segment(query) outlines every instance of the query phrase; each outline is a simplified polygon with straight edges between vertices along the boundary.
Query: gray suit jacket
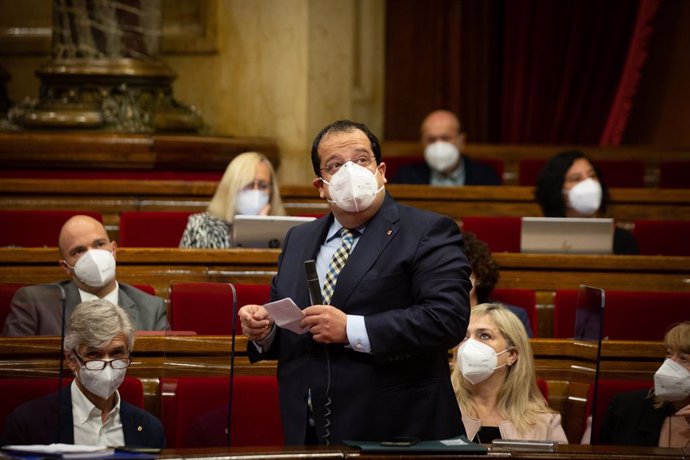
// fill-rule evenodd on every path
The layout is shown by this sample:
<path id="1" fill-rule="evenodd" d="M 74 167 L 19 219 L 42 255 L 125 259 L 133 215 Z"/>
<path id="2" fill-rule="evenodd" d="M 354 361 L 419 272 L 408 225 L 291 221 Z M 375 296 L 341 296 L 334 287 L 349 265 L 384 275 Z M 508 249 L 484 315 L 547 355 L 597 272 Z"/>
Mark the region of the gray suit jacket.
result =
<path id="1" fill-rule="evenodd" d="M 58 284 L 65 290 L 65 316 L 67 321 L 73 310 L 82 301 L 77 287 L 70 279 L 56 283 L 35 285 L 20 288 L 13 297 L 10 311 L 3 326 L 2 335 L 8 336 L 61 335 L 62 329 L 60 290 Z M 168 326 L 165 303 L 163 299 L 146 293 L 130 285 L 119 283 L 119 304 L 129 315 L 137 330 L 166 330 Z"/>

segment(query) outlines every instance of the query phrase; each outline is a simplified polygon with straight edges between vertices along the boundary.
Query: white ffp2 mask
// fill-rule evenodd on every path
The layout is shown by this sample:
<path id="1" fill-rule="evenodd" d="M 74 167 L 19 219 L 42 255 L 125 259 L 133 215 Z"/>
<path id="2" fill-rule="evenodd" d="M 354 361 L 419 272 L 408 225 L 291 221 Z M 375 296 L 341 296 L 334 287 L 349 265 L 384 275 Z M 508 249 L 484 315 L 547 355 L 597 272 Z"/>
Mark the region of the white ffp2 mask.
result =
<path id="1" fill-rule="evenodd" d="M 464 378 L 474 385 L 482 382 L 487 379 L 493 374 L 495 370 L 506 365 L 497 366 L 497 356 L 509 350 L 507 349 L 498 353 L 490 346 L 478 341 L 474 339 L 467 339 L 460 347 L 457 354 L 457 363 Z"/>
<path id="2" fill-rule="evenodd" d="M 261 190 L 253 189 L 248 189 L 246 190 L 240 190 L 236 198 L 235 207 L 235 213 L 242 215 L 258 215 L 264 207 L 268 204 L 269 198 L 269 194 Z"/>
<path id="3" fill-rule="evenodd" d="M 341 209 L 347 212 L 360 212 L 369 208 L 374 201 L 377 193 L 383 190 L 384 186 L 378 187 L 375 175 L 378 174 L 378 168 L 374 174 L 368 169 L 352 162 L 348 161 L 332 176 L 330 181 L 323 180 L 329 187 L 329 192 L 332 199 L 328 201 L 335 203 Z"/>
<path id="4" fill-rule="evenodd" d="M 571 188 L 568 192 L 568 200 L 572 208 L 579 213 L 585 215 L 590 216 L 597 212 L 601 205 L 602 199 L 602 191 L 601 184 L 597 181 L 591 178 L 589 178 L 580 182 Z"/>
<path id="5" fill-rule="evenodd" d="M 440 172 L 444 172 L 449 168 L 457 164 L 460 157 L 460 152 L 456 145 L 443 141 L 437 141 L 426 146 L 424 153 L 425 160 L 431 169 Z"/>
<path id="6" fill-rule="evenodd" d="M 690 395 L 690 371 L 676 362 L 670 359 L 666 359 L 662 365 L 654 375 L 655 389 L 655 395 L 667 401 L 682 401 Z"/>
<path id="7" fill-rule="evenodd" d="M 115 275 L 116 263 L 112 252 L 102 249 L 90 249 L 79 258 L 73 267 L 66 263 L 69 268 L 73 269 L 75 276 L 82 282 L 88 286 L 96 288 L 101 288 L 115 279 Z"/>
<path id="8" fill-rule="evenodd" d="M 115 369 L 108 365 L 103 369 L 98 371 L 87 370 L 82 364 L 79 370 L 78 377 L 84 387 L 92 393 L 104 399 L 108 399 L 119 387 L 122 383 L 126 374 L 126 368 L 120 369 Z"/>

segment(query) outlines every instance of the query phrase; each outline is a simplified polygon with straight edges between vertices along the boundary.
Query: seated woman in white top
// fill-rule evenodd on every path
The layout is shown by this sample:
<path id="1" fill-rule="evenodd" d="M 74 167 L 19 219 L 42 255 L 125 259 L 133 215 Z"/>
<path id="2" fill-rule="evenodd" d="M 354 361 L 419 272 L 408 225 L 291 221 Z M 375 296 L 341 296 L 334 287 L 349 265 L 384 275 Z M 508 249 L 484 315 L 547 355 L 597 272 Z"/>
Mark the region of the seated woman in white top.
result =
<path id="1" fill-rule="evenodd" d="M 495 439 L 546 440 L 568 443 L 562 427 L 560 414 L 550 409 L 537 386 L 532 351 L 524 328 L 518 317 L 501 305 L 484 303 L 473 308 L 465 340 L 458 347 L 456 364 L 451 378 L 462 413 L 462 418 L 468 439 L 480 443 L 490 443 Z"/>
<path id="2" fill-rule="evenodd" d="M 269 160 L 262 154 L 255 152 L 245 152 L 234 158 L 228 166 L 206 211 L 190 216 L 179 246 L 183 248 L 228 248 L 233 246 L 231 228 L 235 214 L 250 215 L 286 215 L 280 195 L 275 172 Z"/>

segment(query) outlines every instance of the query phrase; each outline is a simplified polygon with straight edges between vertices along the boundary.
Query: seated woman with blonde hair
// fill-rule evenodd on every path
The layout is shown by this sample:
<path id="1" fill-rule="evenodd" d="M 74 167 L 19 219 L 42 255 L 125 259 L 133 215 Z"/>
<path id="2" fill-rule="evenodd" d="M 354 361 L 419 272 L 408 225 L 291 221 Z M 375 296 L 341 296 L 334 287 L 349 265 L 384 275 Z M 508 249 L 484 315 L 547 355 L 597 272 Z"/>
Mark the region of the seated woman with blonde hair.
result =
<path id="1" fill-rule="evenodd" d="M 451 378 L 462 414 L 462 418 L 468 439 L 475 442 L 487 444 L 497 439 L 544 440 L 568 443 L 562 427 L 560 414 L 550 409 L 537 386 L 532 351 L 524 328 L 517 316 L 500 304 L 479 304 L 472 309 L 466 337 L 457 350 L 457 359 Z"/>
<path id="2" fill-rule="evenodd" d="M 258 152 L 245 152 L 235 157 L 228 166 L 205 212 L 190 216 L 179 246 L 183 248 L 228 248 L 233 246 L 231 230 L 235 214 L 250 215 L 286 215 L 280 195 L 275 172 L 268 158 Z"/>

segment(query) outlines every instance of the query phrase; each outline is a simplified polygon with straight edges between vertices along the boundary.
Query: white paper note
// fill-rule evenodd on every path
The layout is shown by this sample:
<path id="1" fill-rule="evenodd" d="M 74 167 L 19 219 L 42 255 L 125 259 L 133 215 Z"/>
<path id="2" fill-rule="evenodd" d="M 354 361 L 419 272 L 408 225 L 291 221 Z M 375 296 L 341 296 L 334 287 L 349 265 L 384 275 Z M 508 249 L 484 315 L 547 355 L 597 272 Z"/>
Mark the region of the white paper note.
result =
<path id="1" fill-rule="evenodd" d="M 263 305 L 279 327 L 287 329 L 298 334 L 302 334 L 307 332 L 308 328 L 299 326 L 304 316 L 302 310 L 294 303 L 292 299 L 288 297 L 280 300 L 268 303 Z"/>

